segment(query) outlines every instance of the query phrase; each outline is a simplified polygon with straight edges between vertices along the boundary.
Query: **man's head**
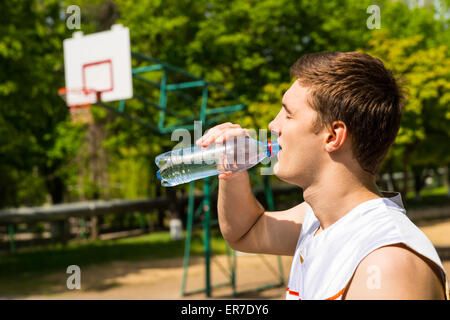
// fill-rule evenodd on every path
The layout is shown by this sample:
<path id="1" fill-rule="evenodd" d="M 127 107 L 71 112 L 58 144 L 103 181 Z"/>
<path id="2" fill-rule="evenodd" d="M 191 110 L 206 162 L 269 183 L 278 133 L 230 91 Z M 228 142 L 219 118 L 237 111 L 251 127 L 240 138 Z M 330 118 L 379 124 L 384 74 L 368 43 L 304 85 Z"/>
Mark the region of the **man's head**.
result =
<path id="1" fill-rule="evenodd" d="M 291 68 L 291 75 L 297 79 L 283 97 L 283 106 L 281 111 L 268 127 L 280 135 L 280 144 L 284 150 L 279 157 L 279 163 L 275 169 L 276 174 L 281 178 L 292 182 L 305 174 L 307 169 L 311 175 L 328 161 L 341 162 L 345 165 L 350 165 L 345 159 L 353 159 L 363 172 L 375 174 L 395 139 L 400 125 L 402 104 L 402 93 L 392 73 L 386 69 L 381 61 L 366 54 L 355 52 L 310 54 L 299 59 Z"/>

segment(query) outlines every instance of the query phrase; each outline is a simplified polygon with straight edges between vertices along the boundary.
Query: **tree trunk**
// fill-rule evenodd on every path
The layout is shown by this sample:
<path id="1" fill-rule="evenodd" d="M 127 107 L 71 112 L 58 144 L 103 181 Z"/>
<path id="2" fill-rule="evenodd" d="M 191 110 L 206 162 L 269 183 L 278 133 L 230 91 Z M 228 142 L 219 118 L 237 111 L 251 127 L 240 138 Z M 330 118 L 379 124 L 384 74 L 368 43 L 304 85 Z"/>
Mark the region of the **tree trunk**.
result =
<path id="1" fill-rule="evenodd" d="M 420 192 L 423 188 L 425 185 L 425 180 L 426 176 L 424 174 L 424 169 L 421 167 L 413 167 L 412 172 L 413 170 L 414 182 L 414 188 L 416 200 L 420 200 L 422 199 L 420 193 Z"/>
<path id="2" fill-rule="evenodd" d="M 164 211 L 162 208 L 158 208 L 157 211 L 157 216 L 158 214 L 157 221 L 157 225 L 160 230 L 164 229 Z M 161 188 L 161 187 L 159 184 L 156 188 L 156 196 L 159 197 L 162 195 Z"/>
<path id="3" fill-rule="evenodd" d="M 94 240 L 98 239 L 99 234 L 98 225 L 98 217 L 96 216 L 92 216 L 90 220 L 91 225 L 90 236 L 91 240 Z"/>
<path id="4" fill-rule="evenodd" d="M 447 197 L 450 198 L 450 162 L 448 165 L 447 163 L 447 169 L 446 167 L 447 171 Z"/>
<path id="5" fill-rule="evenodd" d="M 403 175 L 402 180 L 403 178 L 403 184 L 401 192 L 402 199 L 406 199 L 407 194 L 409 190 L 408 185 L 408 163 L 404 158 L 402 171 Z"/>
<path id="6" fill-rule="evenodd" d="M 166 194 L 169 200 L 170 200 L 170 204 L 168 209 L 170 217 L 170 219 L 179 218 L 177 210 L 177 200 L 176 189 L 172 188 L 168 188 Z"/>
<path id="7" fill-rule="evenodd" d="M 401 193 L 403 199 L 406 200 L 406 197 L 409 190 L 408 181 L 408 167 L 410 163 L 410 159 L 420 142 L 420 141 L 416 139 L 412 144 L 407 147 L 404 153 L 402 161 L 403 169 L 402 167 L 403 173 L 403 187 Z"/>
<path id="8" fill-rule="evenodd" d="M 65 185 L 63 181 L 60 177 L 56 176 L 48 179 L 46 179 L 46 183 L 47 189 L 51 197 L 53 204 L 59 204 L 63 202 Z M 50 222 L 50 227 L 52 238 L 63 243 L 63 244 L 67 244 L 70 237 L 69 222 L 70 221 L 65 220 L 61 221 Z"/>

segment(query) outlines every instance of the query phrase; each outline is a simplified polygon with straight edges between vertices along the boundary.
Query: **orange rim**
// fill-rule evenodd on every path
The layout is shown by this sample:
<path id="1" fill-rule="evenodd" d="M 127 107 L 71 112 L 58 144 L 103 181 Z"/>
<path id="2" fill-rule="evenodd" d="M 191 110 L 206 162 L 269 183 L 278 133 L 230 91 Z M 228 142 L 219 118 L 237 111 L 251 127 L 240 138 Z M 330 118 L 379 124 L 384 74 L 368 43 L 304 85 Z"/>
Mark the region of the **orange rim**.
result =
<path id="1" fill-rule="evenodd" d="M 86 95 L 94 93 L 97 97 L 98 100 L 102 92 L 98 92 L 94 90 L 84 88 L 80 89 L 68 89 L 64 87 L 63 87 L 59 89 L 58 90 L 58 94 L 67 102 L 65 97 L 69 91 L 70 92 L 77 93 Z M 92 105 L 89 102 L 88 104 L 76 105 L 68 105 L 69 110 L 80 109 L 88 108 Z"/>

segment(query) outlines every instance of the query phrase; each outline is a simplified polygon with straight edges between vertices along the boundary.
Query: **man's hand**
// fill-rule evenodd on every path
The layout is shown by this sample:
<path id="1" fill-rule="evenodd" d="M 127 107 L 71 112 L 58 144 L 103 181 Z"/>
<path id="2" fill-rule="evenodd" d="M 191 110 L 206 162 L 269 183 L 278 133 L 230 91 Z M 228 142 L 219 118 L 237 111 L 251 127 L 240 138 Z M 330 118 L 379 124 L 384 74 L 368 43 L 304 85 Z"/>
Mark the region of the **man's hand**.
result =
<path id="1" fill-rule="evenodd" d="M 285 211 L 267 212 L 254 196 L 252 190 L 248 174 L 245 170 L 238 172 L 226 172 L 219 175 L 218 216 L 220 229 L 224 238 L 233 249 L 245 252 L 284 255 L 290 255 L 294 254 L 307 204 L 303 203 Z M 222 144 L 228 139 L 237 137 L 250 136 L 250 132 L 237 124 L 225 123 L 212 128 L 195 143 L 199 146 L 206 147 L 213 143 Z"/>
<path id="2" fill-rule="evenodd" d="M 250 137 L 249 131 L 247 129 L 243 129 L 240 125 L 228 122 L 216 126 L 207 131 L 201 138 L 196 141 L 197 146 L 207 147 L 213 143 L 220 144 L 225 143 L 228 139 L 237 137 L 241 137 L 245 136 Z M 218 175 L 219 179 L 229 179 L 237 174 L 230 171 L 227 171 Z"/>

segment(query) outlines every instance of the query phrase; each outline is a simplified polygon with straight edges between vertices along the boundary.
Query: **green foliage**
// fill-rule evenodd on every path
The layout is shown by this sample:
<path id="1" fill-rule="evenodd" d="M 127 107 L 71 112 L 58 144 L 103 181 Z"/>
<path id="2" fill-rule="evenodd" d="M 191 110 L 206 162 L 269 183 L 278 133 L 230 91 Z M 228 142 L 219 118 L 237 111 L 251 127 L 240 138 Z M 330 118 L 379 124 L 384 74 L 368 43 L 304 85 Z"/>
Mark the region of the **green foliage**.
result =
<path id="1" fill-rule="evenodd" d="M 38 190 L 46 190 L 41 186 L 53 183 L 56 170 L 61 166 L 61 161 L 50 160 L 47 152 L 51 153 L 58 136 L 56 129 L 59 123 L 67 119 L 67 110 L 63 103 L 55 93 L 62 82 L 62 40 L 67 34 L 64 22 L 60 18 L 60 1 L 28 1 L 5 1 L 0 3 L 0 10 L 3 16 L 0 25 L 0 99 L 0 195 L 0 206 L 11 205 L 17 206 L 23 203 L 42 203 L 45 198 L 45 193 L 38 195 Z"/>
<path id="2" fill-rule="evenodd" d="M 386 32 L 376 32 L 368 44 L 368 53 L 380 58 L 385 62 L 386 66 L 398 76 L 405 87 L 407 99 L 403 110 L 401 127 L 390 156 L 400 157 L 405 165 L 413 164 L 444 165 L 450 161 L 450 150 L 448 143 L 450 136 L 450 59 L 449 48 L 444 45 L 427 49 L 423 35 L 419 35 L 402 39 L 389 38 Z"/>
<path id="3" fill-rule="evenodd" d="M 381 9 L 381 30 L 368 30 L 365 22 L 369 16 L 365 9 L 374 2 L 367 0 L 320 1 L 264 0 L 158 0 L 150 1 L 102 0 L 88 1 L 29 0 L 0 2 L 0 45 L 0 207 L 42 203 L 50 197 L 55 202 L 85 198 L 134 197 L 153 196 L 163 193 L 155 176 L 154 156 L 175 146 L 168 136 L 160 136 L 127 119 L 116 116 L 97 107 L 92 108 L 96 122 L 88 127 L 70 124 L 66 107 L 55 91 L 64 85 L 62 40 L 72 35 L 65 25 L 65 9 L 70 3 L 81 7 L 81 29 L 86 34 L 108 29 L 115 23 L 121 23 L 130 28 L 132 49 L 179 67 L 233 91 L 248 108 L 246 115 L 239 113 L 227 120 L 236 121 L 247 127 L 265 128 L 279 110 L 282 95 L 291 82 L 289 68 L 301 55 L 319 51 L 347 51 L 362 48 L 384 60 L 387 66 L 403 77 L 409 94 L 399 136 L 389 156 L 396 163 L 401 163 L 407 154 L 412 163 L 441 165 L 449 162 L 448 137 L 449 104 L 448 47 L 450 41 L 449 2 L 444 0 L 421 6 L 414 1 L 376 1 Z M 134 100 L 128 107 L 151 123 L 157 123 L 157 113 Z M 188 115 L 199 105 L 196 97 L 190 105 L 184 104 L 175 96 L 169 96 L 169 105 L 178 107 L 182 115 Z M 135 92 L 143 92 L 150 101 L 158 102 L 159 92 L 135 84 Z M 159 81 L 161 74 L 156 72 L 147 76 L 154 81 Z M 94 133 L 100 134 L 99 143 L 93 147 Z M 222 99 L 218 93 L 211 93 L 213 98 Z M 133 67 L 142 66 L 135 61 Z"/>

